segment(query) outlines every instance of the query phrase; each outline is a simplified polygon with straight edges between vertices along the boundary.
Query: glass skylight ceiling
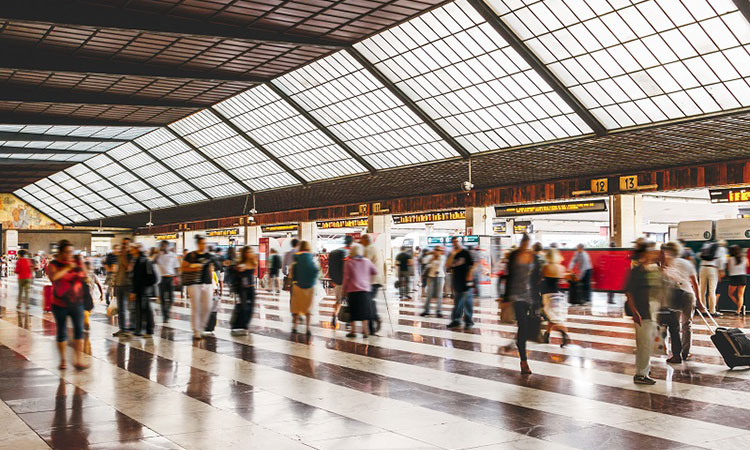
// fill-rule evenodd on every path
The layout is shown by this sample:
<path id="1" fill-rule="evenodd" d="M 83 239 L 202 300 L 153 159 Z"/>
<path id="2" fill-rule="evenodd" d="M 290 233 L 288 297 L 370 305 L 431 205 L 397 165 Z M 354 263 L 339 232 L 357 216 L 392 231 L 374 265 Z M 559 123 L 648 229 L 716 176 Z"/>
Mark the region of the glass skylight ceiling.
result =
<path id="1" fill-rule="evenodd" d="M 209 110 L 204 110 L 174 123 L 170 127 L 231 173 L 246 183 L 254 190 L 259 190 L 277 188 L 297 184 L 297 180 L 228 126 L 213 112 Z"/>
<path id="2" fill-rule="evenodd" d="M 121 139 L 133 139 L 154 130 L 154 128 L 148 127 L 106 126 L 88 126 L 38 125 L 4 125 L 0 124 L 0 131 L 31 133 L 66 136 L 91 137 Z"/>
<path id="3" fill-rule="evenodd" d="M 68 169 L 69 173 L 74 174 L 77 180 L 89 187 L 118 208 L 126 213 L 140 212 L 146 210 L 147 208 L 138 203 L 132 196 L 126 194 L 123 188 L 116 186 L 102 177 L 90 168 L 90 166 L 99 168 L 111 165 L 118 166 L 104 156 L 100 156 L 81 164 L 79 164 Z M 105 170 L 106 172 L 115 168 Z"/>
<path id="4" fill-rule="evenodd" d="M 91 218 L 78 211 L 71 208 L 67 201 L 71 199 L 73 196 L 67 193 L 58 185 L 57 185 L 48 178 L 45 178 L 35 183 L 34 184 L 40 188 L 43 193 L 47 194 L 48 198 L 39 198 L 42 200 L 61 214 L 68 218 L 73 222 L 80 222 L 97 218 L 92 214 Z"/>
<path id="5" fill-rule="evenodd" d="M 70 177 L 65 171 L 49 175 L 49 179 L 54 183 L 53 187 L 48 188 L 48 191 L 54 195 L 75 211 L 84 215 L 90 220 L 105 217 L 106 214 L 97 210 L 95 205 L 88 202 L 80 196 L 84 194 L 89 194 L 90 192 L 78 182 Z M 95 200 L 101 199 L 97 197 Z"/>
<path id="6" fill-rule="evenodd" d="M 424 110 L 471 152 L 487 151 L 590 133 L 590 129 L 551 88 L 498 34 L 465 0 L 460 0 L 425 14 L 355 45 L 358 49 Z"/>
<path id="7" fill-rule="evenodd" d="M 258 86 L 218 104 L 216 108 L 237 126 L 306 180 L 313 181 L 365 172 L 367 171 L 343 150 L 267 86 Z"/>
<path id="8" fill-rule="evenodd" d="M 104 155 L 99 155 L 86 161 L 86 166 L 95 171 L 97 175 L 123 190 L 132 197 L 137 198 L 141 197 L 150 199 L 158 197 L 158 194 L 121 165 L 116 163 L 111 159 Z M 133 201 L 119 203 L 114 199 L 107 198 L 128 213 L 145 211 L 147 209 Z"/>
<path id="9" fill-rule="evenodd" d="M 135 140 L 146 149 L 149 154 L 193 183 L 213 198 L 217 198 L 243 194 L 248 192 L 226 174 L 222 172 L 183 142 L 178 139 L 165 129 L 159 129 Z M 191 200 L 181 201 L 177 203 L 185 203 L 204 200 L 202 196 L 193 195 Z"/>
<path id="10" fill-rule="evenodd" d="M 61 224 L 68 224 L 72 221 L 60 214 L 46 203 L 38 199 L 43 196 L 51 201 L 53 201 L 48 194 L 44 193 L 35 185 L 31 184 L 14 192 L 14 195 L 21 199 L 44 214 Z"/>
<path id="11" fill-rule="evenodd" d="M 750 105 L 750 25 L 731 0 L 669 0 L 625 1 L 581 0 L 528 1 L 490 0 L 490 4 L 499 15 L 554 73 L 607 128 L 617 128 L 728 110 Z"/>
<path id="12" fill-rule="evenodd" d="M 56 162 L 73 161 L 77 162 L 86 160 L 95 154 L 88 154 L 84 153 L 80 154 L 53 154 L 41 153 L 39 154 L 35 153 L 31 154 L 25 153 L 2 153 L 2 147 L 0 147 L 0 158 L 7 159 L 16 159 L 23 160 L 21 159 L 40 161 L 54 161 Z"/>
<path id="13" fill-rule="evenodd" d="M 393 94 L 346 52 L 338 52 L 279 78 L 273 82 L 375 167 L 379 169 L 413 164 L 458 156 L 450 147 Z"/>
<path id="14" fill-rule="evenodd" d="M 49 141 L 0 141 L 0 151 L 9 151 L 2 147 L 21 147 L 26 148 L 67 150 L 99 152 L 108 150 L 122 143 L 118 142 L 85 142 Z"/>

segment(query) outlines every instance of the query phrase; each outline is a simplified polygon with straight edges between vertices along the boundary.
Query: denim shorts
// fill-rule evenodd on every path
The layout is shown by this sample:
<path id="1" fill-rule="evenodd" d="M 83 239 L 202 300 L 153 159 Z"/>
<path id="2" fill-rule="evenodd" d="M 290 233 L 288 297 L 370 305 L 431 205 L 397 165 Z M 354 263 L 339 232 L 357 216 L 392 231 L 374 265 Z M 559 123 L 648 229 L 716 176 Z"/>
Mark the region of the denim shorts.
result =
<path id="1" fill-rule="evenodd" d="M 56 338 L 57 342 L 65 342 L 67 339 L 67 317 L 70 316 L 73 326 L 74 340 L 83 339 L 83 320 L 84 316 L 82 304 L 72 305 L 65 307 L 52 304 L 52 311 L 57 327 L 57 331 Z"/>

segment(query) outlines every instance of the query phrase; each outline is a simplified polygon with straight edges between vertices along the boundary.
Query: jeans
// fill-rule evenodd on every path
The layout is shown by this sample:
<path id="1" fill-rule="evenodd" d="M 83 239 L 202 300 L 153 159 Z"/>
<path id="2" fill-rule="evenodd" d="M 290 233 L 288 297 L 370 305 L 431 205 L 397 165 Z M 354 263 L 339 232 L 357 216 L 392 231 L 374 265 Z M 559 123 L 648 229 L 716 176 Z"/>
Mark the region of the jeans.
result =
<path id="1" fill-rule="evenodd" d="M 650 361 L 652 350 L 653 341 L 657 325 L 654 320 L 642 319 L 641 325 L 635 324 L 636 350 L 636 376 L 648 376 L 650 372 Z"/>
<path id="2" fill-rule="evenodd" d="M 681 342 L 682 346 L 682 356 L 684 360 L 689 355 L 691 346 L 692 334 L 691 325 L 695 307 L 695 300 L 694 295 L 690 295 L 694 300 L 684 307 L 681 312 L 680 317 Z"/>
<path id="3" fill-rule="evenodd" d="M 160 296 L 162 313 L 164 322 L 168 322 L 170 309 L 173 302 L 174 294 L 174 277 L 170 276 L 163 276 L 160 282 L 159 287 L 159 292 Z"/>
<path id="4" fill-rule="evenodd" d="M 148 297 L 140 293 L 136 294 L 135 305 L 135 333 L 141 335 L 144 318 L 146 322 L 146 334 L 153 334 L 154 328 L 154 321 L 153 312 L 151 309 L 151 305 Z"/>
<path id="5" fill-rule="evenodd" d="M 117 301 L 118 315 L 118 321 L 119 329 L 123 331 L 127 330 L 127 323 L 128 315 L 126 311 L 129 306 L 128 304 L 129 290 L 129 286 L 115 286 L 115 293 Z"/>
<path id="6" fill-rule="evenodd" d="M 716 290 L 718 282 L 718 268 L 711 266 L 701 266 L 700 269 L 699 276 L 700 298 L 703 305 L 706 306 L 711 314 L 716 314 Z M 706 299 L 706 291 L 708 288 L 708 294 Z"/>
<path id="7" fill-rule="evenodd" d="M 34 279 L 28 278 L 26 279 L 18 279 L 18 303 L 17 308 L 20 309 L 22 304 L 28 309 L 29 301 L 30 290 Z"/>
<path id="8" fill-rule="evenodd" d="M 398 271 L 399 293 L 400 299 L 404 299 L 409 297 L 410 291 L 410 280 L 409 271 Z"/>
<path id="9" fill-rule="evenodd" d="M 473 326 L 473 288 L 470 288 L 463 292 L 456 291 L 454 297 L 454 306 L 451 315 L 451 323 L 459 323 L 463 315 L 465 326 Z"/>
<path id="10" fill-rule="evenodd" d="M 187 286 L 190 301 L 191 313 L 191 324 L 194 334 L 199 334 L 203 332 L 208 321 L 210 314 L 212 299 L 212 284 L 195 284 Z"/>
<path id="11" fill-rule="evenodd" d="M 660 311 L 658 317 L 658 325 L 666 325 L 670 336 L 672 355 L 674 357 L 680 357 L 682 354 L 682 348 L 680 328 L 680 318 L 681 312 L 673 309 L 669 309 Z"/>
<path id="12" fill-rule="evenodd" d="M 63 342 L 67 341 L 67 317 L 69 316 L 72 322 L 74 333 L 74 339 L 77 340 L 83 339 L 83 305 L 81 304 L 71 305 L 64 307 L 53 304 L 51 309 L 56 323 L 56 342 Z"/>
<path id="13" fill-rule="evenodd" d="M 437 299 L 437 313 L 441 315 L 442 309 L 443 292 L 444 284 L 444 277 L 428 277 L 428 286 L 427 295 L 425 299 L 424 310 L 425 313 L 429 313 L 430 300 L 434 298 Z"/>
<path id="14" fill-rule="evenodd" d="M 513 304 L 514 312 L 516 317 L 518 330 L 517 329 L 516 341 L 521 361 L 527 361 L 526 349 L 526 345 L 529 335 L 529 317 L 531 310 L 531 304 L 526 301 L 514 301 Z"/>

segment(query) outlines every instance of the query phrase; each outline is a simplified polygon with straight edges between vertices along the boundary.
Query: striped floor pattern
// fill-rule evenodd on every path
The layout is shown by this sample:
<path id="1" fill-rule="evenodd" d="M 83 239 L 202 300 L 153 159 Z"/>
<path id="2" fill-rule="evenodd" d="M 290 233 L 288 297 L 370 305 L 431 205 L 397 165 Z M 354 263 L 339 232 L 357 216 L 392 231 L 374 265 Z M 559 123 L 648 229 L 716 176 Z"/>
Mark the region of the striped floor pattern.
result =
<path id="1" fill-rule="evenodd" d="M 691 362 L 668 366 L 663 359 L 653 358 L 652 374 L 659 382 L 650 387 L 634 386 L 634 335 L 631 322 L 621 316 L 621 308 L 596 297 L 593 306 L 572 309 L 568 324 L 574 344 L 560 349 L 558 336 L 549 344 L 529 344 L 530 376 L 520 376 L 518 355 L 511 346 L 515 327 L 498 322 L 496 304 L 490 298 L 477 301 L 473 331 L 447 331 L 446 319 L 420 316 L 421 301 L 378 301 L 384 324 L 379 337 L 347 338 L 345 329 L 331 325 L 332 298 L 320 298 L 314 311 L 311 337 L 290 334 L 288 297 L 259 293 L 249 336 L 232 336 L 228 328 L 233 300 L 224 298 L 215 335 L 195 344 L 190 333 L 189 309 L 178 299 L 168 324 L 162 325 L 157 307 L 157 333 L 152 339 L 111 337 L 115 328 L 101 304 L 96 306 L 85 342 L 92 365 L 88 371 L 58 370 L 54 320 L 39 307 L 43 281 L 36 280 L 30 312 L 15 312 L 15 280 L 0 281 L 0 424 L 0 449 L 245 449 L 673 449 L 704 448 L 721 450 L 750 448 L 750 371 L 728 370 L 710 341 L 708 328 L 696 323 Z M 722 318 L 722 324 L 745 327 L 744 318 Z M 450 314 L 450 299 L 443 306 L 443 313 Z"/>

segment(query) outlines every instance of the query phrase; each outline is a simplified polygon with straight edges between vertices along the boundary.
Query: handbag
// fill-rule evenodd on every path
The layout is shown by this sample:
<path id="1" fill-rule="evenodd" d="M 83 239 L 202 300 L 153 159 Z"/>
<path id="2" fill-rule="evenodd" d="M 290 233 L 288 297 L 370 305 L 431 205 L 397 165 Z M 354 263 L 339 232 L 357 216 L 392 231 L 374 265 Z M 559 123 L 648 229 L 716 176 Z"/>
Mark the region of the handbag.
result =
<path id="1" fill-rule="evenodd" d="M 94 309 L 94 303 L 93 298 L 91 292 L 90 285 L 87 283 L 83 283 L 83 302 L 84 310 L 90 311 Z"/>
<path id="2" fill-rule="evenodd" d="M 338 321 L 342 322 L 347 323 L 351 321 L 351 312 L 350 308 L 346 299 L 342 299 L 342 301 L 337 317 Z"/>
<path id="3" fill-rule="evenodd" d="M 106 313 L 108 317 L 113 317 L 117 315 L 118 313 L 118 308 L 116 302 L 112 301 L 110 304 L 107 308 L 107 309 Z"/>
<path id="4" fill-rule="evenodd" d="M 500 310 L 500 322 L 502 323 L 511 324 L 516 322 L 515 312 L 513 306 L 513 301 L 504 301 L 499 304 Z"/>

